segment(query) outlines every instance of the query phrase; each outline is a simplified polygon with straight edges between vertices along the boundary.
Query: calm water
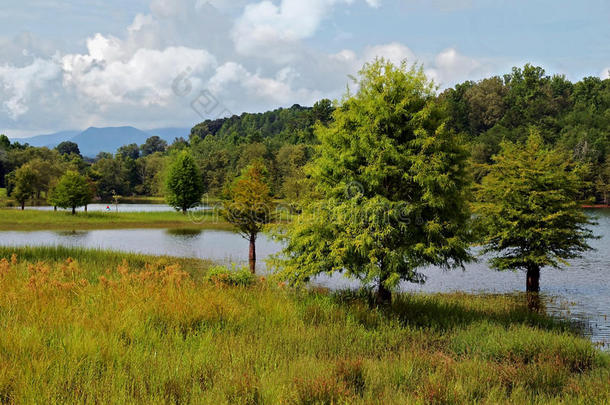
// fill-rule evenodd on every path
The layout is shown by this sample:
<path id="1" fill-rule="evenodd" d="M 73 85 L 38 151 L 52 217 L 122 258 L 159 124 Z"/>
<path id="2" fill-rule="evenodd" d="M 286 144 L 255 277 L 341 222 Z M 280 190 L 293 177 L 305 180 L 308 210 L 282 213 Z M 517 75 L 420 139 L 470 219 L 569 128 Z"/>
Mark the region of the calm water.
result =
<path id="1" fill-rule="evenodd" d="M 204 258 L 225 263 L 246 263 L 248 248 L 248 242 L 236 234 L 227 231 L 205 230 L 136 230 L 102 230 L 67 232 L 45 231 L 23 232 L 0 232 L 0 245 L 10 246 L 39 245 L 58 245 L 121 250 L 149 254 Z M 548 311 L 553 314 L 562 316 L 585 325 L 586 332 L 594 340 L 610 348 L 610 266 L 610 210 L 594 211 L 599 223 L 595 228 L 595 233 L 602 238 L 591 242 L 597 250 L 587 254 L 585 258 L 573 261 L 571 266 L 561 271 L 543 270 L 541 284 Z M 497 293 L 521 293 L 525 287 L 525 275 L 520 272 L 491 272 L 483 260 L 467 266 L 466 271 L 445 272 L 436 268 L 429 268 L 422 271 L 429 277 L 427 284 L 420 286 L 406 283 L 401 286 L 404 291 L 435 292 L 455 291 Z M 263 271 L 265 258 L 279 250 L 279 244 L 262 235 L 257 244 L 259 266 Z M 332 277 L 320 277 L 314 282 L 332 288 L 355 288 L 359 284 L 336 275 Z"/>

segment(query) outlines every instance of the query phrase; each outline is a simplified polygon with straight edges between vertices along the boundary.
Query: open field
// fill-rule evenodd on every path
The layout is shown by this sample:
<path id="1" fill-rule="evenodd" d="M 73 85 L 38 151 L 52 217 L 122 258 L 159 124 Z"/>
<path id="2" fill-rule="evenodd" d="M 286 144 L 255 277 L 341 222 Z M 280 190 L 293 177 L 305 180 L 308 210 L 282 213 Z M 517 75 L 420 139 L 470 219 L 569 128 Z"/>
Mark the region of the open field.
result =
<path id="1" fill-rule="evenodd" d="M 0 402 L 4 403 L 391 403 L 545 403 L 549 402 L 600 403 L 610 402 L 610 358 L 572 331 L 567 324 L 529 313 L 521 301 L 503 296 L 480 296 L 460 294 L 398 296 L 388 310 L 371 308 L 367 294 L 293 290 L 262 279 L 246 287 L 230 287 L 217 277 L 214 282 L 205 279 L 208 262 L 61 248 L 2 248 L 0 254 Z"/>
<path id="2" fill-rule="evenodd" d="M 231 229 L 228 224 L 220 220 L 213 213 L 197 213 L 196 216 L 186 215 L 176 212 L 143 212 L 127 213 L 99 212 L 79 213 L 72 215 L 68 212 L 38 211 L 32 210 L 0 209 L 0 230 L 64 230 L 93 229 L 140 228 L 189 228 L 212 229 Z"/>

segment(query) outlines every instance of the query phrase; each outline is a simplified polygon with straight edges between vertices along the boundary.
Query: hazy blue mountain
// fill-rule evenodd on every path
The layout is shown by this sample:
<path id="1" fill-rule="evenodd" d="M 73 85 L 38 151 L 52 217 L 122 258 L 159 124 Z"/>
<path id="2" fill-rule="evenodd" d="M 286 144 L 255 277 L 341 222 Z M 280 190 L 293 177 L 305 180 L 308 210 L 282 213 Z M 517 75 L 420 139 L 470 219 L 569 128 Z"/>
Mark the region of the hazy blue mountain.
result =
<path id="1" fill-rule="evenodd" d="M 94 157 L 100 152 L 105 152 L 114 153 L 121 146 L 134 143 L 138 145 L 142 145 L 151 134 L 133 127 L 128 126 L 126 127 L 111 127 L 99 128 L 91 127 L 71 139 L 71 141 L 77 143 L 83 156 Z"/>
<path id="2" fill-rule="evenodd" d="M 12 138 L 11 141 L 16 141 L 22 144 L 29 143 L 31 146 L 40 147 L 46 146 L 52 148 L 56 146 L 63 141 L 70 140 L 80 133 L 82 131 L 72 130 L 67 131 L 61 131 L 56 133 L 50 134 L 40 135 L 27 138 Z"/>
<path id="3" fill-rule="evenodd" d="M 178 137 L 183 137 L 187 140 L 190 133 L 190 128 L 162 128 L 145 131 L 129 126 L 122 127 L 105 127 L 101 128 L 91 127 L 83 131 L 63 131 L 52 134 L 35 136 L 27 138 L 15 138 L 10 140 L 23 144 L 27 143 L 36 147 L 46 146 L 52 148 L 64 141 L 71 141 L 77 143 L 82 155 L 88 157 L 94 157 L 101 152 L 115 153 L 117 149 L 121 146 L 133 143 L 141 145 L 151 136 L 155 135 L 165 140 L 170 144 Z"/>

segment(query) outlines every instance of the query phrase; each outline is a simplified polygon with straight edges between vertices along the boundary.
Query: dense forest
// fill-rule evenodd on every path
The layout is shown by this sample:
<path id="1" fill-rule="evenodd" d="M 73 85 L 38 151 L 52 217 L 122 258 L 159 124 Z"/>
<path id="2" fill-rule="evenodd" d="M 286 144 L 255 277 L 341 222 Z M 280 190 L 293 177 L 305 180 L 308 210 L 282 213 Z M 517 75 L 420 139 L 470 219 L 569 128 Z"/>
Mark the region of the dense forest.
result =
<path id="1" fill-rule="evenodd" d="M 53 149 L 33 147 L 10 141 L 6 136 L 0 136 L 0 186 L 6 188 L 8 197 L 38 204 L 45 203 L 49 192 L 64 172 L 76 171 L 85 176 L 95 196 L 101 201 L 109 201 L 115 196 L 163 196 L 167 170 L 182 150 L 188 150 L 201 171 L 206 192 L 212 197 L 222 197 L 228 186 L 242 170 L 255 161 L 263 163 L 270 174 L 270 188 L 275 198 L 298 202 L 308 188 L 304 167 L 316 153 L 315 125 L 327 126 L 332 120 L 335 106 L 330 100 L 321 100 L 312 107 L 294 106 L 256 114 L 246 113 L 238 116 L 202 122 L 192 128 L 189 139 L 179 138 L 169 145 L 158 137 L 151 137 L 142 145 L 130 144 L 119 148 L 114 154 L 102 153 L 92 160 L 82 158 L 76 144 L 65 142 Z M 515 67 L 509 74 L 459 84 L 438 94 L 437 100 L 445 116 L 445 126 L 462 136 L 470 152 L 470 164 L 475 180 L 481 179 L 488 169 L 494 155 L 499 152 L 501 140 L 524 141 L 533 128 L 539 132 L 548 146 L 569 152 L 579 169 L 579 174 L 588 184 L 581 193 L 582 201 L 608 204 L 610 188 L 610 79 L 602 80 L 596 77 L 588 77 L 574 83 L 559 75 L 549 76 L 543 68 L 529 65 L 519 68 Z"/>

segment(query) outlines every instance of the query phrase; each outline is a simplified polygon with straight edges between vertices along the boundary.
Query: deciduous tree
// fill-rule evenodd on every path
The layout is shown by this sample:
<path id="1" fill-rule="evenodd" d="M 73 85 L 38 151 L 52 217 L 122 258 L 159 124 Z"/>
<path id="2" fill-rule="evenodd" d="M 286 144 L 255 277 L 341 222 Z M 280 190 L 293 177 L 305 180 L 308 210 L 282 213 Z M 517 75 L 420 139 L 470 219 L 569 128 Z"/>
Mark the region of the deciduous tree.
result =
<path id="1" fill-rule="evenodd" d="M 169 169 L 166 182 L 166 199 L 169 205 L 186 214 L 187 210 L 195 205 L 200 203 L 204 192 L 204 188 L 202 176 L 193 158 L 187 151 L 182 151 L 178 156 Z"/>
<path id="2" fill-rule="evenodd" d="M 477 194 L 479 202 L 477 213 L 484 232 L 484 252 L 494 255 L 490 262 L 493 268 L 500 270 L 526 270 L 526 290 L 528 294 L 531 309 L 538 309 L 537 295 L 540 289 L 540 270 L 546 267 L 558 268 L 568 260 L 578 257 L 590 248 L 586 240 L 593 236 L 588 227 L 592 222 L 580 208 L 577 198 L 581 183 L 579 174 L 567 153 L 545 147 L 541 136 L 533 131 L 525 143 L 502 142 L 500 153 L 494 157 L 494 164 L 489 167 L 489 174 L 485 177 Z"/>
<path id="3" fill-rule="evenodd" d="M 469 258 L 467 225 L 470 216 L 466 201 L 469 185 L 466 169 L 466 154 L 458 139 L 445 125 L 447 115 L 435 98 L 434 84 L 426 78 L 421 68 L 409 67 L 404 63 L 397 67 L 382 59 L 366 65 L 359 75 L 358 92 L 352 96 L 348 93 L 335 112 L 328 127 L 317 126 L 316 134 L 320 142 L 319 155 L 312 165 L 310 174 L 322 199 L 309 205 L 285 232 L 286 248 L 277 262 L 281 276 L 295 283 L 304 282 L 321 273 L 343 272 L 366 283 L 377 282 L 379 303 L 386 304 L 391 300 L 391 291 L 400 281 L 423 282 L 425 278 L 418 270 L 425 266 L 436 265 L 446 268 L 460 267 Z"/>
<path id="4" fill-rule="evenodd" d="M 34 197 L 36 192 L 35 185 L 37 178 L 37 172 L 28 165 L 25 165 L 16 170 L 14 178 L 14 184 L 11 195 L 15 198 L 20 205 L 23 211 L 25 207 L 25 202 L 29 199 Z"/>
<path id="5" fill-rule="evenodd" d="M 263 230 L 264 226 L 272 221 L 275 206 L 271 196 L 269 186 L 265 180 L 265 168 L 260 162 L 254 162 L 244 170 L 241 176 L 236 179 L 229 189 L 229 200 L 224 204 L 223 215 L 227 221 L 234 225 L 242 236 L 249 241 L 249 264 L 251 272 L 255 274 L 256 264 L 256 240 L 259 233 Z"/>
<path id="6" fill-rule="evenodd" d="M 51 191 L 49 200 L 52 205 L 62 208 L 71 208 L 73 216 L 76 212 L 76 208 L 88 205 L 92 199 L 93 193 L 91 186 L 85 177 L 74 171 L 68 171 L 61 177 L 59 181 Z"/>

